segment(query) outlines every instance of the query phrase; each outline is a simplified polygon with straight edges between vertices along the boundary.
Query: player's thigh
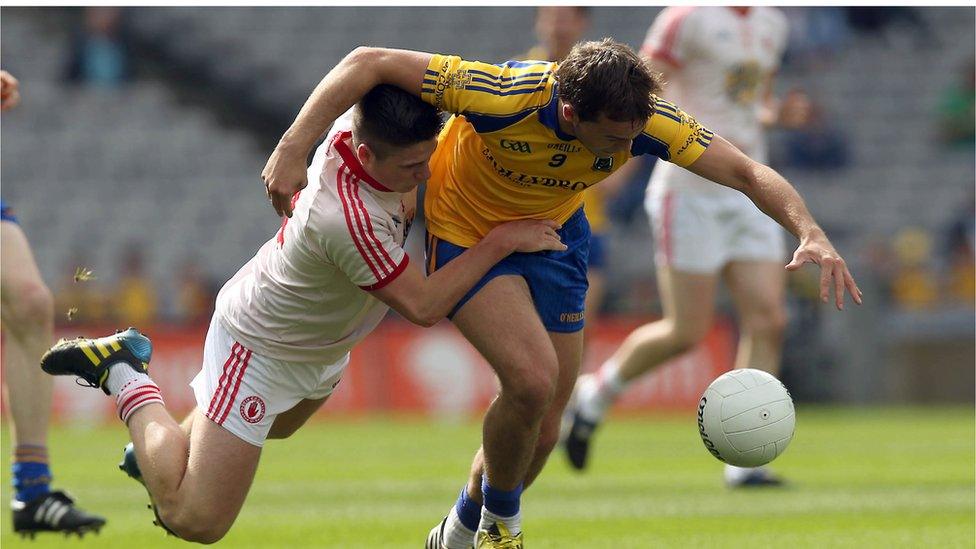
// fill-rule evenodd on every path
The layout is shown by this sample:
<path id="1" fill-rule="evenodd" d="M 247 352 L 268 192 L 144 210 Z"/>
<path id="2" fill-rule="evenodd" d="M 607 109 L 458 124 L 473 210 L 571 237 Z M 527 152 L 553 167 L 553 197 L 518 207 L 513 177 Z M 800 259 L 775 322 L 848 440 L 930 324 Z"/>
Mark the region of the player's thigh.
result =
<path id="1" fill-rule="evenodd" d="M 193 420 L 187 469 L 181 487 L 183 505 L 176 512 L 182 515 L 180 522 L 191 521 L 196 524 L 204 523 L 216 529 L 227 530 L 238 515 L 253 481 L 262 448 L 248 443 L 207 418 L 197 409 Z"/>
<path id="2" fill-rule="evenodd" d="M 12 320 L 8 318 L 10 313 L 16 312 L 16 308 L 12 308 L 8 311 L 7 305 L 28 292 L 38 291 L 44 293 L 48 292 L 43 282 L 25 234 L 17 224 L 9 221 L 2 221 L 0 225 L 0 293 L 4 305 L 3 312 L 4 320 L 8 322 Z"/>
<path id="3" fill-rule="evenodd" d="M 702 273 L 681 271 L 667 266 L 659 266 L 657 272 L 659 289 L 664 317 L 672 322 L 678 337 L 693 342 L 703 337 L 710 327 L 714 318 L 715 302 L 719 278 L 717 273 Z"/>
<path id="4" fill-rule="evenodd" d="M 280 439 L 289 437 L 305 424 L 310 417 L 330 398 L 327 396 L 319 399 L 303 399 L 289 410 L 280 414 L 275 418 L 268 435 L 268 439 Z"/>
<path id="5" fill-rule="evenodd" d="M 587 272 L 588 287 L 585 299 L 585 315 L 587 319 L 591 321 L 595 320 L 598 316 L 602 307 L 605 295 L 606 281 L 605 272 L 603 268 L 596 268 L 590 267 Z"/>
<path id="6" fill-rule="evenodd" d="M 751 324 L 769 324 L 780 325 L 784 322 L 786 273 L 782 263 L 778 261 L 733 261 L 726 266 L 723 272 L 724 279 L 743 322 Z"/>
<path id="7" fill-rule="evenodd" d="M 524 278 L 516 275 L 504 275 L 493 278 L 457 311 L 452 320 L 464 336 L 492 366 L 504 387 L 529 382 L 537 376 L 543 377 L 546 383 L 551 384 L 558 374 L 558 364 L 556 353 L 534 305 L 529 288 Z"/>

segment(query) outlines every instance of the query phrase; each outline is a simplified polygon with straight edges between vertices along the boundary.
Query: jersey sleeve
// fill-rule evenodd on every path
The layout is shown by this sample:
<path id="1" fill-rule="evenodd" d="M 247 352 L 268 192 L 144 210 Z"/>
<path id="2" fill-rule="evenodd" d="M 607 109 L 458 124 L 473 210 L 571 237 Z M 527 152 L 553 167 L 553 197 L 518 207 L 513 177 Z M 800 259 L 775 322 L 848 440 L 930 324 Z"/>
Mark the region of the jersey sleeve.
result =
<path id="1" fill-rule="evenodd" d="M 434 54 L 428 66 L 423 81 L 421 98 L 439 109 L 458 114 L 478 114 L 496 117 L 517 117 L 546 104 L 552 93 L 553 77 L 557 64 L 544 61 L 510 61 L 497 65 L 474 61 L 468 61 L 456 56 L 447 56 Z"/>
<path id="2" fill-rule="evenodd" d="M 693 52 L 695 34 L 692 28 L 691 14 L 694 8 L 687 6 L 683 7 L 668 7 L 661 11 L 655 19 L 648 31 L 641 49 L 643 55 L 651 59 L 663 61 L 677 68 L 681 68 Z"/>
<path id="3" fill-rule="evenodd" d="M 396 279 L 406 268 L 409 262 L 409 257 L 400 245 L 395 242 L 393 234 L 386 228 L 386 219 L 373 215 L 365 208 L 354 187 L 348 187 L 342 191 L 343 209 L 339 211 L 324 225 L 320 239 L 320 243 L 326 255 L 354 284 L 367 291 L 380 289 Z"/>
<path id="4" fill-rule="evenodd" d="M 634 141 L 631 151 L 632 155 L 650 154 L 683 167 L 686 167 L 698 159 L 709 145 L 714 133 L 701 125 L 691 116 L 669 102 L 656 97 L 654 114 L 650 117 L 643 131 Z"/>

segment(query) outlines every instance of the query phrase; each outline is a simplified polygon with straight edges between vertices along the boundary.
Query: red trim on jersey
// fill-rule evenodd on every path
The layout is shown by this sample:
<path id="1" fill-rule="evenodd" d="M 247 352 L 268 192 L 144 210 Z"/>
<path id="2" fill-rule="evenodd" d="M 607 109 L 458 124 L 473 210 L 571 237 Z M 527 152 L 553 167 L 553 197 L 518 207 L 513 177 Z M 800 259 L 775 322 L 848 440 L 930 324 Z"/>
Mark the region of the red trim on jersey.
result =
<path id="1" fill-rule="evenodd" d="M 226 384 L 231 373 L 236 367 L 241 358 L 240 354 L 245 348 L 239 343 L 235 342 L 232 347 L 230 355 L 224 365 L 222 374 L 219 380 L 206 415 L 207 418 L 213 419 L 217 411 L 223 404 L 226 393 Z"/>
<path id="2" fill-rule="evenodd" d="M 659 48 L 654 53 L 660 52 L 661 58 L 666 60 L 676 67 L 681 67 L 681 62 L 674 54 L 674 48 L 677 37 L 683 22 L 690 13 L 696 8 L 692 6 L 686 6 L 668 9 L 668 16 L 670 17 L 665 26 L 664 37 Z"/>
<path id="3" fill-rule="evenodd" d="M 359 186 L 357 181 L 354 175 L 349 174 L 346 181 L 346 191 L 357 222 L 357 227 L 360 232 L 360 236 L 366 248 L 370 253 L 372 258 L 385 276 L 389 274 L 395 266 L 392 262 L 385 263 L 381 253 L 385 251 L 382 246 L 376 239 L 372 229 L 369 212 L 357 195 Z"/>
<path id="4" fill-rule="evenodd" d="M 738 7 L 728 6 L 734 13 L 740 17 L 746 17 L 749 13 L 751 9 L 751 6 Z"/>
<path id="5" fill-rule="evenodd" d="M 376 236 L 371 223 L 371 219 L 364 203 L 359 195 L 359 187 L 358 185 L 353 188 L 354 197 L 358 203 L 365 217 L 368 236 L 373 240 L 373 242 L 383 256 L 386 261 L 386 266 L 394 266 L 396 265 L 394 261 L 390 256 L 385 248 Z"/>
<path id="6" fill-rule="evenodd" d="M 344 165 L 338 169 L 336 180 L 338 194 L 343 205 L 343 210 L 348 230 L 357 249 L 369 268 L 377 279 L 382 277 L 379 272 L 372 262 L 359 239 L 350 214 L 351 206 L 345 195 L 346 190 L 344 182 L 342 180 L 347 167 Z"/>
<path id="7" fill-rule="evenodd" d="M 235 383 L 226 407 L 217 422 L 218 425 L 222 425 L 228 415 L 230 410 L 234 407 L 234 403 L 247 368 L 249 364 L 249 360 L 252 354 L 252 350 L 247 350 L 242 362 L 240 370 L 237 374 Z"/>
<path id="8" fill-rule="evenodd" d="M 338 132 L 333 139 L 332 145 L 342 158 L 346 166 L 355 174 L 357 178 L 365 182 L 377 190 L 384 192 L 394 192 L 380 183 L 370 176 L 365 170 L 354 153 L 345 142 L 345 140 L 351 138 L 351 131 L 347 131 Z"/>
<path id="9" fill-rule="evenodd" d="M 389 273 L 391 269 L 383 265 L 379 254 L 375 252 L 366 236 L 363 222 L 359 215 L 364 213 L 368 220 L 368 212 L 361 211 L 356 206 L 353 196 L 353 190 L 358 184 L 352 181 L 353 176 L 348 170 L 348 166 L 340 167 L 340 176 L 337 176 L 338 191 L 343 204 L 343 208 L 349 232 L 357 249 L 376 279 L 380 280 Z"/>
<path id="10" fill-rule="evenodd" d="M 663 200 L 662 238 L 662 242 L 664 250 L 666 265 L 670 266 L 673 262 L 673 191 L 667 191 Z"/>
<path id="11" fill-rule="evenodd" d="M 360 288 L 366 291 L 372 291 L 379 290 L 395 280 L 401 274 L 405 271 L 407 266 L 409 263 L 409 257 L 406 253 L 400 264 L 396 267 L 392 273 L 385 278 L 372 285 L 366 286 L 360 286 Z"/>
<path id="12" fill-rule="evenodd" d="M 658 49 L 653 51 L 641 50 L 642 54 L 654 60 L 658 60 L 663 61 L 675 68 L 681 68 L 682 64 L 667 51 Z"/>

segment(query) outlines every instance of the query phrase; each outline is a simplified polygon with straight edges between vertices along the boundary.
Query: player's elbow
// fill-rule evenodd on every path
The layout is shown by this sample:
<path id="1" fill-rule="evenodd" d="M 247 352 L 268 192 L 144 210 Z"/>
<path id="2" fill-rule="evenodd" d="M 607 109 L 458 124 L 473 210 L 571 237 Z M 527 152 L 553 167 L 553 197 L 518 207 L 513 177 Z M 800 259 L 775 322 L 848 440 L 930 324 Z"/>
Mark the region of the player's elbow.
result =
<path id="1" fill-rule="evenodd" d="M 730 185 L 748 196 L 752 197 L 760 182 L 761 177 L 760 173 L 765 166 L 748 158 L 747 161 L 738 163 L 732 169 Z"/>
<path id="2" fill-rule="evenodd" d="M 344 61 L 348 64 L 354 67 L 366 67 L 376 63 L 376 61 L 381 54 L 382 49 L 368 46 L 358 46 L 347 55 Z"/>

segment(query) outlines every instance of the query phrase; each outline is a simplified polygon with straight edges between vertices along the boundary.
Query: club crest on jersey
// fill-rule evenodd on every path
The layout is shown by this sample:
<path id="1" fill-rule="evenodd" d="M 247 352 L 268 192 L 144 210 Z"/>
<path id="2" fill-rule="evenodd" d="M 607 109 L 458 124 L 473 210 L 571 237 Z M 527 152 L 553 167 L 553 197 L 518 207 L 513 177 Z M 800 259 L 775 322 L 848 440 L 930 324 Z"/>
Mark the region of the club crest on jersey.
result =
<path id="1" fill-rule="evenodd" d="M 595 158 L 592 168 L 595 171 L 608 172 L 612 172 L 613 164 L 613 157 L 608 157 L 604 158 Z"/>
<path id="2" fill-rule="evenodd" d="M 266 406 L 263 400 L 259 396 L 253 395 L 244 399 L 240 406 L 240 413 L 242 417 L 246 422 L 254 424 L 262 420 L 265 415 Z"/>
<path id="3" fill-rule="evenodd" d="M 513 150 L 511 151 L 529 154 L 532 152 L 529 143 L 524 141 L 520 141 L 504 139 L 500 139 L 500 146 L 504 149 Z"/>

